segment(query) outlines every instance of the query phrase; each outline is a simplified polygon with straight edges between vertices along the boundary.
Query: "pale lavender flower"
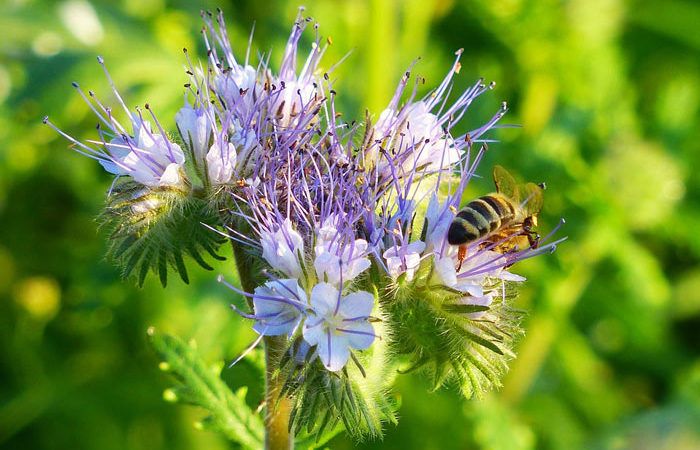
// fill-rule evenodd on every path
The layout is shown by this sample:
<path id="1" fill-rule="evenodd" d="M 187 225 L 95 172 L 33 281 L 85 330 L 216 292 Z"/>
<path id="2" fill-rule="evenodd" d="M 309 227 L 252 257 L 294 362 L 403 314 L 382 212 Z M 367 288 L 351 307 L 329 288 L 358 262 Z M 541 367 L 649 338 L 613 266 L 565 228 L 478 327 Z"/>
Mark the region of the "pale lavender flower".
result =
<path id="1" fill-rule="evenodd" d="M 307 299 L 304 290 L 300 288 L 296 279 L 281 279 L 268 282 L 255 289 L 253 297 L 254 315 L 249 317 L 253 318 L 255 322 L 253 329 L 261 335 L 269 336 L 280 335 L 292 336 L 302 320 L 303 313 L 307 307 Z"/>
<path id="2" fill-rule="evenodd" d="M 304 244 L 302 236 L 294 229 L 290 220 L 286 219 L 282 221 L 274 232 L 268 231 L 261 231 L 261 238 L 260 242 L 262 249 L 262 257 L 269 263 L 271 267 L 292 278 L 301 278 L 303 274 L 302 265 L 303 261 L 300 259 L 304 254 Z"/>
<path id="3" fill-rule="evenodd" d="M 182 139 L 186 146 L 191 150 L 192 154 L 196 161 L 203 160 L 207 152 L 212 132 L 213 125 L 204 108 L 200 107 L 195 108 L 185 99 L 185 105 L 178 112 L 175 116 L 176 125 Z"/>
<path id="4" fill-rule="evenodd" d="M 338 371 L 345 366 L 350 356 L 351 349 L 363 350 L 370 347 L 376 337 L 372 326 L 368 319 L 374 306 L 374 297 L 369 292 L 359 291 L 343 296 L 340 290 L 328 283 L 320 283 L 315 285 L 311 292 L 310 302 L 311 310 L 303 328 L 303 335 L 306 342 L 311 345 L 316 347 L 316 352 L 326 368 L 331 371 Z"/>
<path id="5" fill-rule="evenodd" d="M 315 73 L 327 46 L 321 47 L 318 33 L 310 51 L 300 71 L 297 70 L 297 54 L 299 41 L 307 24 L 311 19 L 304 20 L 302 16 L 303 8 L 300 10 L 287 43 L 278 76 L 272 76 L 272 84 L 278 88 L 276 92 L 271 93 L 272 102 L 271 107 L 272 113 L 280 125 L 287 126 L 293 125 L 302 126 L 313 118 L 324 97 L 319 87 L 320 80 L 316 79 Z M 313 28 L 319 29 L 316 23 Z M 305 114 L 306 110 L 313 114 Z"/>
<path id="6" fill-rule="evenodd" d="M 484 296 L 484 287 L 494 282 L 490 280 L 505 280 L 517 282 L 525 281 L 524 277 L 509 272 L 504 268 L 508 263 L 508 259 L 502 254 L 491 251 L 478 251 L 461 262 L 460 271 L 455 270 L 460 264 L 455 251 L 435 260 L 433 276 L 435 281 L 448 287 L 453 288 L 476 297 Z"/>
<path id="7" fill-rule="evenodd" d="M 113 116 L 112 109 L 100 102 L 91 90 L 87 96 L 74 81 L 73 85 L 100 121 L 97 127 L 99 140 L 90 140 L 85 143 L 79 141 L 62 131 L 45 117 L 43 121 L 75 145 L 74 150 L 96 160 L 109 172 L 118 176 L 129 176 L 135 181 L 149 187 L 166 186 L 179 186 L 185 183 L 183 167 L 185 159 L 182 149 L 168 138 L 167 134 L 161 126 L 148 104 L 145 105 L 157 127 L 157 131 L 153 130 L 149 122 L 145 120 L 138 108 L 134 113 L 128 108 L 116 89 L 101 57 L 97 60 L 102 66 L 112 88 L 114 94 L 129 119 L 132 131 L 131 133 Z"/>
<path id="8" fill-rule="evenodd" d="M 317 229 L 314 249 L 315 253 L 314 265 L 318 279 L 336 285 L 340 283 L 350 281 L 370 267 L 371 263 L 367 257 L 368 242 L 363 239 L 348 240 L 348 234 L 352 235 L 352 230 L 343 230 L 342 222 L 345 218 L 345 214 L 335 214 L 323 221 L 322 226 Z"/>
<path id="9" fill-rule="evenodd" d="M 229 139 L 224 133 L 215 133 L 213 143 L 206 155 L 207 176 L 211 184 L 217 185 L 229 183 L 234 174 L 235 169 L 237 162 L 237 154 L 235 146 L 227 140 Z"/>
<path id="10" fill-rule="evenodd" d="M 419 266 L 421 261 L 421 254 L 425 248 L 425 243 L 419 240 L 407 244 L 394 246 L 386 250 L 382 255 L 386 260 L 386 264 L 388 269 L 388 273 L 393 279 L 397 278 L 404 273 L 406 281 L 410 282 L 414 279 L 415 272 Z"/>

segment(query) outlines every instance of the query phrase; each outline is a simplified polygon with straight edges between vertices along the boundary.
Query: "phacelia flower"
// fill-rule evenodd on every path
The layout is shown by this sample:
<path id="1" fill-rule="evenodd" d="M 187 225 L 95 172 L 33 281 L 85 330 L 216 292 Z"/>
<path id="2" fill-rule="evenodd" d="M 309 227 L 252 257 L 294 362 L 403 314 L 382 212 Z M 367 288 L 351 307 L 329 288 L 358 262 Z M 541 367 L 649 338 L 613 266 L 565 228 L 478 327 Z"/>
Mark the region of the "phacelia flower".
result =
<path id="1" fill-rule="evenodd" d="M 186 146 L 190 149 L 195 160 L 200 161 L 205 157 L 212 132 L 212 123 L 203 107 L 193 108 L 187 100 L 185 100 L 185 106 L 179 110 L 175 117 L 176 126 L 182 139 Z"/>
<path id="2" fill-rule="evenodd" d="M 318 279 L 336 285 L 342 282 L 350 281 L 369 268 L 371 264 L 367 256 L 368 243 L 363 239 L 347 239 L 348 234 L 353 231 L 339 229 L 337 223 L 342 221 L 345 217 L 334 215 L 324 221 L 323 225 L 317 229 L 315 245 L 314 249 L 315 253 L 314 265 Z"/>
<path id="3" fill-rule="evenodd" d="M 292 335 L 302 320 L 302 315 L 307 306 L 307 300 L 305 292 L 301 289 L 295 279 L 282 279 L 268 282 L 255 289 L 253 298 L 254 312 L 252 318 L 256 320 L 253 329 L 260 334 L 268 336 L 281 335 Z"/>
<path id="4" fill-rule="evenodd" d="M 171 141 L 147 103 L 146 107 L 158 129 L 152 130 L 151 124 L 143 118 L 141 111 L 132 112 L 126 105 L 116 89 L 106 69 L 102 58 L 98 56 L 98 61 L 102 66 L 112 88 L 114 94 L 130 121 L 132 132 L 130 133 L 113 115 L 111 107 L 103 105 L 91 90 L 87 97 L 76 82 L 73 86 L 93 111 L 99 120 L 98 127 L 99 140 L 91 140 L 84 143 L 79 141 L 62 131 L 45 117 L 44 121 L 72 143 L 77 152 L 96 160 L 109 172 L 117 176 L 128 176 L 137 182 L 149 187 L 170 186 L 181 186 L 185 181 L 183 168 L 185 161 L 185 156 L 179 145 Z"/>
<path id="5" fill-rule="evenodd" d="M 227 141 L 227 137 L 223 135 L 216 135 L 214 141 L 206 155 L 206 164 L 209 181 L 213 184 L 217 185 L 229 183 L 234 174 L 234 170 L 237 162 L 237 154 L 235 146 L 231 143 Z"/>
<path id="6" fill-rule="evenodd" d="M 415 273 L 421 262 L 421 254 L 425 248 L 425 243 L 421 241 L 414 241 L 409 244 L 401 246 L 395 246 L 390 248 L 383 253 L 383 256 L 386 260 L 389 275 L 395 279 L 400 275 L 405 274 L 406 280 L 410 282 L 413 278 Z"/>
<path id="7" fill-rule="evenodd" d="M 304 325 L 303 334 L 305 341 L 316 348 L 316 352 L 326 368 L 331 371 L 338 371 L 344 367 L 350 356 L 351 349 L 363 350 L 371 346 L 376 337 L 372 326 L 368 319 L 374 306 L 374 297 L 369 292 L 359 291 L 343 296 L 337 288 L 327 283 L 319 283 L 312 289 L 310 301 L 311 311 Z"/>
<path id="8" fill-rule="evenodd" d="M 304 244 L 302 236 L 294 229 L 290 220 L 286 218 L 280 225 L 278 229 L 273 232 L 262 232 L 261 239 L 262 255 L 269 264 L 273 268 L 292 278 L 301 278 L 303 273 L 301 256 L 304 255 Z"/>

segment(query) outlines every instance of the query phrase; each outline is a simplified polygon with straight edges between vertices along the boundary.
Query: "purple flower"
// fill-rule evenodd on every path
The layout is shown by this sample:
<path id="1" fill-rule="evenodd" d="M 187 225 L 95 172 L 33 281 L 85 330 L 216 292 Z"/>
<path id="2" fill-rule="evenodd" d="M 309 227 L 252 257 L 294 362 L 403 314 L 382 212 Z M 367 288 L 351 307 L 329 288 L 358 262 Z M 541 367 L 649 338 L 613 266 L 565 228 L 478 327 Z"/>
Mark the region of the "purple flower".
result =
<path id="1" fill-rule="evenodd" d="M 368 320 L 374 305 L 374 297 L 369 292 L 359 291 L 343 296 L 337 288 L 327 283 L 319 283 L 312 288 L 310 302 L 311 310 L 303 328 L 303 337 L 308 344 L 316 347 L 316 351 L 325 367 L 331 371 L 337 371 L 343 368 L 349 359 L 351 349 L 363 350 L 370 347 L 376 337 L 372 326 Z"/>
<path id="2" fill-rule="evenodd" d="M 255 289 L 253 297 L 254 315 L 248 317 L 255 319 L 254 330 L 264 336 L 285 335 L 292 336 L 302 319 L 307 300 L 305 292 L 299 286 L 296 279 L 281 279 L 268 282 Z"/>
<path id="3" fill-rule="evenodd" d="M 224 135 L 216 133 L 214 141 L 206 155 L 206 159 L 207 175 L 210 183 L 217 185 L 229 183 L 234 174 L 237 161 L 237 154 L 235 146 L 227 140 L 228 138 Z"/>
<path id="4" fill-rule="evenodd" d="M 208 146 L 212 132 L 212 123 L 204 108 L 194 108 L 185 100 L 185 106 L 179 110 L 175 117 L 177 128 L 184 143 L 190 150 L 196 161 L 203 160 L 207 152 Z"/>
<path id="5" fill-rule="evenodd" d="M 348 239 L 348 235 L 354 236 L 353 230 L 343 230 L 341 223 L 346 215 L 335 214 L 324 220 L 322 226 L 316 230 L 315 253 L 314 266 L 318 279 L 336 285 L 350 281 L 370 267 L 371 263 L 367 257 L 368 242 L 363 239 Z"/>
<path id="6" fill-rule="evenodd" d="M 389 275 L 394 279 L 398 278 L 401 275 L 405 273 L 406 281 L 412 281 L 416 271 L 420 264 L 421 260 L 421 254 L 425 248 L 425 244 L 418 240 L 405 245 L 399 245 L 390 248 L 383 253 L 383 256 L 386 260 Z"/>
<path id="7" fill-rule="evenodd" d="M 262 256 L 270 265 L 274 269 L 292 278 L 301 278 L 303 274 L 301 257 L 304 255 L 304 246 L 303 239 L 299 233 L 293 229 L 292 223 L 289 219 L 285 219 L 277 228 L 274 232 L 265 231 L 261 232 L 261 238 Z"/>
<path id="8" fill-rule="evenodd" d="M 148 105 L 145 106 L 157 127 L 157 131 L 152 130 L 150 123 L 144 119 L 139 109 L 134 113 L 126 105 L 116 89 L 101 57 L 97 60 L 102 66 L 115 96 L 131 122 L 132 134 L 112 115 L 112 108 L 102 104 L 91 90 L 87 97 L 76 82 L 72 84 L 99 119 L 98 128 L 99 140 L 91 140 L 84 143 L 78 141 L 58 128 L 45 117 L 44 122 L 74 144 L 77 152 L 96 160 L 109 172 L 118 176 L 129 176 L 135 181 L 149 187 L 166 186 L 179 186 L 184 184 L 186 179 L 183 168 L 185 157 L 179 145 L 171 141 Z"/>

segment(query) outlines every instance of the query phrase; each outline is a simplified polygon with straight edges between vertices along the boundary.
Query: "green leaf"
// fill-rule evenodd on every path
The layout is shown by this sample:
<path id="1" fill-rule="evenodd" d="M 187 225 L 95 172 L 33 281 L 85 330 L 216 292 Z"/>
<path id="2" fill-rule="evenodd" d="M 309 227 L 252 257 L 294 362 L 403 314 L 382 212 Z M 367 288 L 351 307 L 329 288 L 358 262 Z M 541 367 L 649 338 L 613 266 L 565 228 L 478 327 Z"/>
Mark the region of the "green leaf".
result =
<path id="1" fill-rule="evenodd" d="M 176 401 L 195 405 L 204 408 L 210 415 L 201 422 L 202 426 L 221 433 L 231 440 L 238 443 L 245 448 L 258 449 L 263 447 L 264 431 L 263 422 L 259 415 L 255 414 L 245 402 L 246 388 L 241 388 L 235 394 L 219 377 L 220 369 L 214 370 L 202 361 L 195 349 L 176 337 L 159 333 L 152 326 L 148 331 L 150 342 L 162 360 L 161 367 L 170 373 L 179 381 L 174 388 L 168 390 L 167 398 Z"/>

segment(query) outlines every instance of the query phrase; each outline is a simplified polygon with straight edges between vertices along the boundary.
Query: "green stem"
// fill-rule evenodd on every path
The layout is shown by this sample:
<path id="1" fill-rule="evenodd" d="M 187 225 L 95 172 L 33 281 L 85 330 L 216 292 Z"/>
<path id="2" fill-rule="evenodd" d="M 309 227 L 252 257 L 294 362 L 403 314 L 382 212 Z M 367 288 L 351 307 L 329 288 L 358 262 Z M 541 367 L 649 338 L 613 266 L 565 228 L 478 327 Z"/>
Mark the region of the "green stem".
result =
<path id="1" fill-rule="evenodd" d="M 292 403 L 290 398 L 280 396 L 282 383 L 276 370 L 280 365 L 280 361 L 287 348 L 287 342 L 285 336 L 269 336 L 264 338 L 265 366 L 265 402 L 266 406 L 265 429 L 265 450 L 291 450 L 294 446 L 293 435 L 289 433 L 289 422 Z M 239 246 L 232 242 L 233 251 L 242 287 L 246 292 L 253 292 L 255 288 L 262 280 L 260 274 L 256 270 L 257 266 L 249 255 Z"/>
<path id="2" fill-rule="evenodd" d="M 265 420 L 265 449 L 270 450 L 286 450 L 293 449 L 293 435 L 289 433 L 289 422 L 292 404 L 291 400 L 287 397 L 280 397 L 280 391 L 282 387 L 282 383 L 275 369 L 279 367 L 281 359 L 287 348 L 286 336 L 269 336 L 264 339 L 265 347 L 266 374 L 265 393 L 265 398 L 267 409 Z"/>

